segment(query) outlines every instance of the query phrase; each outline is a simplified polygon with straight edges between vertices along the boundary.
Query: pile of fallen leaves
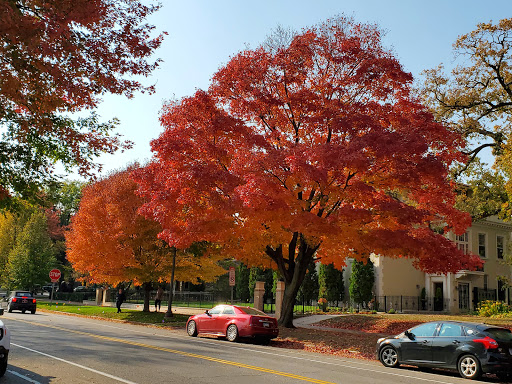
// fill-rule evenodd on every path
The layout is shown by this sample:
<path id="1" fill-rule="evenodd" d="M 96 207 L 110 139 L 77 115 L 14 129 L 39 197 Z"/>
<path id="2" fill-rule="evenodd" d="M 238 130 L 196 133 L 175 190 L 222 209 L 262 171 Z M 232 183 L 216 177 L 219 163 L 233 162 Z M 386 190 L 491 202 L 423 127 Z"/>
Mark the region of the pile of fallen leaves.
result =
<path id="1" fill-rule="evenodd" d="M 410 319 L 409 316 L 406 318 L 400 318 L 400 315 L 363 315 L 347 315 L 329 319 L 320 322 L 316 324 L 320 326 L 334 328 L 358 331 L 366 333 L 373 333 L 389 335 L 393 335 L 398 334 L 408 329 L 426 321 L 425 319 Z"/>
<path id="2" fill-rule="evenodd" d="M 273 340 L 271 344 L 274 347 L 293 349 L 352 358 L 371 359 L 375 359 L 375 354 L 376 342 L 379 336 L 374 334 L 368 334 L 364 333 L 356 334 L 345 334 L 327 331 L 299 328 L 294 329 L 280 328 L 280 333 L 279 337 Z"/>

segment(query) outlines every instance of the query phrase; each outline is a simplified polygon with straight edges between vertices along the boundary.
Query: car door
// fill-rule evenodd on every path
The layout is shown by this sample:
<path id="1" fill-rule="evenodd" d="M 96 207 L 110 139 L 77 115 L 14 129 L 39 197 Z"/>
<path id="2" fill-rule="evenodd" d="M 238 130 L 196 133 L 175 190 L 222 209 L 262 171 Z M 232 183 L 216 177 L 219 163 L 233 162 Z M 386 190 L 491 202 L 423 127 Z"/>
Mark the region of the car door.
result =
<path id="1" fill-rule="evenodd" d="M 227 324 L 235 317 L 235 312 L 233 307 L 229 306 L 225 306 L 223 309 L 222 313 L 217 317 L 216 322 L 216 332 L 223 333 L 225 333 L 227 328 Z"/>
<path id="2" fill-rule="evenodd" d="M 432 342 L 435 334 L 438 328 L 439 323 L 433 322 L 435 323 L 428 323 L 422 324 L 410 330 L 410 336 L 404 336 L 400 342 L 401 361 L 416 364 L 432 364 Z"/>
<path id="3" fill-rule="evenodd" d="M 217 306 L 208 311 L 208 312 L 201 320 L 201 322 L 199 326 L 199 329 L 203 332 L 211 333 L 215 333 L 219 331 L 215 330 L 217 329 L 216 323 L 217 319 L 222 312 L 223 308 L 223 306 Z"/>
<path id="4" fill-rule="evenodd" d="M 447 322 L 441 324 L 438 334 L 433 338 L 432 345 L 433 364 L 445 367 L 455 367 L 455 358 L 457 355 L 457 350 L 464 342 L 466 338 L 460 324 Z"/>

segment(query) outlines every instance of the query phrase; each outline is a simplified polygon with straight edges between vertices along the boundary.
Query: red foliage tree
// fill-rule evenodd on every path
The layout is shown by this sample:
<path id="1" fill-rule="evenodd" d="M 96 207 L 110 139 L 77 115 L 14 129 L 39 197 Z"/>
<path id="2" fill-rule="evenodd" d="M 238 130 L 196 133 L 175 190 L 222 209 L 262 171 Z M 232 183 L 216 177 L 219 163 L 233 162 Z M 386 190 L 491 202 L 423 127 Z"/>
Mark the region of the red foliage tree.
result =
<path id="1" fill-rule="evenodd" d="M 162 227 L 154 221 L 149 220 L 136 213 L 144 201 L 134 193 L 138 186 L 130 177 L 131 169 L 113 174 L 109 177 L 88 186 L 84 189 L 78 212 L 71 221 L 70 231 L 66 233 L 67 249 L 67 257 L 76 271 L 84 275 L 89 282 L 116 284 L 127 281 L 133 281 L 135 285 L 142 285 L 145 289 L 146 295 L 143 309 L 149 312 L 149 293 L 153 282 L 170 281 L 172 262 L 172 250 L 165 242 L 156 238 Z M 226 271 L 216 264 L 217 259 L 206 259 L 188 252 L 178 252 L 176 268 L 176 278 L 183 281 L 197 282 L 198 278 L 209 282 Z"/>
<path id="2" fill-rule="evenodd" d="M 411 75 L 403 71 L 398 61 L 382 48 L 378 29 L 373 26 L 357 24 L 352 19 L 338 18 L 306 30 L 281 47 L 260 48 L 239 53 L 214 75 L 210 89 L 166 106 L 160 119 L 166 130 L 152 144 L 155 160 L 135 175 L 140 187 L 138 192 L 148 199 L 141 210 L 146 216 L 157 220 L 164 227 L 160 237 L 176 247 L 184 247 L 194 241 L 203 240 L 222 245 L 224 252 L 251 265 L 263 264 L 270 257 L 285 280 L 283 309 L 279 323 L 292 328 L 294 300 L 312 259 L 341 268 L 348 257 L 363 261 L 371 252 L 385 256 L 410 258 L 423 271 L 444 273 L 474 267 L 479 258 L 462 254 L 449 239 L 431 229 L 442 222 L 444 229 L 460 233 L 470 224 L 469 216 L 453 208 L 454 198 L 453 186 L 447 178 L 449 164 L 463 157 L 456 149 L 463 143 L 460 137 L 434 121 L 432 115 L 410 94 Z"/>
<path id="3" fill-rule="evenodd" d="M 82 175 L 87 175 L 98 166 L 91 161 L 100 153 L 112 153 L 120 147 L 127 147 L 130 143 L 122 143 L 118 136 L 110 133 L 117 122 L 100 123 L 94 112 L 90 117 L 71 118 L 69 113 L 96 108 L 103 93 L 121 94 L 130 97 L 137 91 L 152 90 L 129 76 L 148 76 L 159 63 L 147 60 L 161 44 L 162 35 L 151 37 L 153 26 L 146 24 L 145 19 L 160 7 L 143 5 L 139 0 L 0 0 L 0 125 L 6 129 L 0 140 L 0 197 L 5 205 L 9 194 L 33 195 L 40 184 L 52 178 L 53 164 L 59 161 L 67 167 L 77 167 Z"/>

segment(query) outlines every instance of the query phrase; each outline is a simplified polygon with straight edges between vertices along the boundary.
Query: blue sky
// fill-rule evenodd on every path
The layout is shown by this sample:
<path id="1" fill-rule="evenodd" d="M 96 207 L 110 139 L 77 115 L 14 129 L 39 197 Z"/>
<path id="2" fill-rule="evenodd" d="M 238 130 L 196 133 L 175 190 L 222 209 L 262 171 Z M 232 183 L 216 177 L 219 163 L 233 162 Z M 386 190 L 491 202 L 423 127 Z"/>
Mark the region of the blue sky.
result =
<path id="1" fill-rule="evenodd" d="M 149 20 L 160 31 L 167 31 L 168 35 L 156 56 L 161 57 L 164 61 L 161 66 L 145 83 L 156 84 L 156 93 L 152 95 L 138 94 L 131 100 L 115 96 L 107 95 L 97 111 L 104 120 L 117 117 L 121 122 L 117 132 L 135 143 L 134 148 L 123 153 L 102 156 L 98 161 L 104 165 L 104 173 L 114 169 L 122 168 L 134 161 L 143 162 L 151 158 L 150 141 L 158 136 L 162 130 L 158 121 L 159 112 L 165 100 L 191 95 L 198 89 L 208 88 L 210 78 L 230 57 L 247 46 L 256 48 L 277 25 L 299 30 L 339 14 L 353 16 L 357 22 L 375 23 L 388 32 L 384 39 L 384 45 L 393 51 L 406 70 L 417 79 L 422 71 L 443 63 L 449 66 L 453 59 L 451 46 L 458 36 L 474 30 L 477 24 L 512 17 L 512 0 L 485 1 L 435 0 L 424 1 L 408 0 L 389 0 L 385 1 L 365 0 L 348 1 L 344 0 L 261 0 L 257 1 L 229 0 L 190 0 L 186 1 L 162 0 L 163 8 Z"/>

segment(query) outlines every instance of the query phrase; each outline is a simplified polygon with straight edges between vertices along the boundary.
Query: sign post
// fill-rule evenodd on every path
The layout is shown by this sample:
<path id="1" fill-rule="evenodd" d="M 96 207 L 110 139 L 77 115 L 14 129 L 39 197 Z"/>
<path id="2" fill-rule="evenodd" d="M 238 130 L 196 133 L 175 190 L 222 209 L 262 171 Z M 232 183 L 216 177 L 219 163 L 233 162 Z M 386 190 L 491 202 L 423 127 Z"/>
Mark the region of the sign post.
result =
<path id="1" fill-rule="evenodd" d="M 231 304 L 233 304 L 233 292 L 236 280 L 235 275 L 235 267 L 233 266 L 232 265 L 229 269 L 229 285 L 231 288 Z"/>
<path id="2" fill-rule="evenodd" d="M 52 288 L 50 304 L 52 304 L 53 300 L 54 291 L 55 287 L 55 283 L 60 279 L 61 275 L 61 271 L 58 269 L 53 269 L 49 272 L 49 276 L 51 280 L 52 284 Z"/>

